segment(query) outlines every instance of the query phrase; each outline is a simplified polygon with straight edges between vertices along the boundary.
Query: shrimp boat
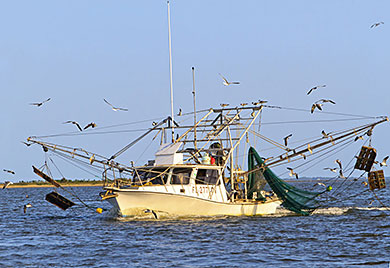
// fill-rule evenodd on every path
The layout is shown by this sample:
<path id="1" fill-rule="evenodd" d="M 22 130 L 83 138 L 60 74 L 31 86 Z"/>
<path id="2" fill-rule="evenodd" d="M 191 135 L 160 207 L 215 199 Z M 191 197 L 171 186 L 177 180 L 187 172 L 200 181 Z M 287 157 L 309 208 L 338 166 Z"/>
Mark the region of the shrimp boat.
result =
<path id="1" fill-rule="evenodd" d="M 250 106 L 226 107 L 215 109 L 209 109 L 185 114 L 181 116 L 194 116 L 194 124 L 184 125 L 177 122 L 170 116 L 156 123 L 143 134 L 110 157 L 105 157 L 87 150 L 43 141 L 36 137 L 29 137 L 26 141 L 42 146 L 46 153 L 55 154 L 68 160 L 75 161 L 88 167 L 100 170 L 104 185 L 100 197 L 111 204 L 116 213 L 121 216 L 140 216 L 150 214 L 157 218 L 161 216 L 218 216 L 222 215 L 241 216 L 269 215 L 274 214 L 280 206 L 299 214 L 308 215 L 319 206 L 318 198 L 329 191 L 331 187 L 323 188 L 319 191 L 310 191 L 298 188 L 275 175 L 271 168 L 286 164 L 310 162 L 310 158 L 316 159 L 360 140 L 364 136 L 371 140 L 373 130 L 376 125 L 388 121 L 387 117 L 369 118 L 374 122 L 342 130 L 328 133 L 294 146 L 281 144 L 261 134 L 257 129 L 262 125 L 261 114 L 264 109 L 279 109 L 283 107 L 261 104 Z M 117 162 L 119 156 L 146 137 L 153 134 L 157 149 L 154 159 L 141 166 L 134 165 L 132 161 L 127 165 Z M 279 150 L 277 154 L 265 159 L 260 156 L 250 141 L 253 137 L 271 145 Z M 299 177 L 290 167 L 290 176 Z M 201 119 L 197 120 L 196 115 L 201 115 Z M 170 142 L 166 142 L 169 137 Z M 341 168 L 339 178 L 342 173 Z"/>
<path id="2" fill-rule="evenodd" d="M 349 179 L 355 169 L 370 172 L 375 160 L 376 152 L 371 146 L 371 136 L 375 126 L 389 120 L 386 116 L 373 117 L 320 111 L 324 114 L 348 117 L 346 118 L 333 120 L 318 120 L 317 123 L 359 120 L 368 120 L 366 124 L 345 128 L 327 133 L 318 131 L 319 136 L 289 145 L 287 141 L 291 135 L 285 137 L 283 144 L 262 134 L 259 129 L 263 124 L 261 115 L 264 109 L 299 111 L 310 114 L 308 110 L 268 105 L 266 101 L 252 102 L 252 107 L 246 103 L 230 108 L 226 105 L 216 108 L 196 111 L 194 69 L 193 67 L 193 87 L 194 111 L 186 114 L 179 113 L 178 118 L 189 116 L 194 118 L 193 124 L 186 125 L 187 119 L 180 122 L 174 121 L 173 105 L 171 43 L 169 5 L 168 0 L 168 16 L 171 100 L 171 115 L 158 122 L 153 122 L 152 127 L 116 153 L 108 157 L 77 147 L 67 146 L 43 140 L 52 136 L 30 137 L 26 141 L 42 146 L 47 158 L 54 162 L 51 156 L 55 155 L 67 161 L 72 161 L 101 175 L 104 183 L 100 197 L 111 204 L 119 216 L 136 216 L 148 214 L 157 218 L 163 215 L 174 216 L 244 216 L 266 215 L 275 214 L 280 206 L 299 214 L 308 215 L 320 206 L 319 196 L 331 190 L 331 184 L 317 191 L 299 188 L 283 180 L 271 170 L 280 166 L 298 164 L 294 168 L 288 167 L 289 175 L 298 179 L 297 169 L 307 166 L 314 160 L 320 160 L 341 150 L 359 140 L 369 141 L 369 147 L 363 147 L 356 164 L 349 175 L 343 176 L 348 167 L 343 168 L 340 161 L 336 178 Z M 143 165 L 137 166 L 132 160 L 129 166 L 118 161 L 118 157 L 152 133 L 154 133 L 152 140 L 160 139 L 154 158 Z M 258 139 L 278 150 L 266 158 L 261 157 L 255 149 L 260 146 L 255 143 Z M 384 188 L 383 173 L 372 173 L 370 185 L 375 185 Z M 34 172 L 52 183 L 52 178 L 34 168 Z M 49 168 L 47 159 L 42 169 Z M 98 127 L 87 131 L 98 131 Z M 123 161 L 129 163 L 129 158 Z M 314 104 L 311 113 L 315 110 Z"/>

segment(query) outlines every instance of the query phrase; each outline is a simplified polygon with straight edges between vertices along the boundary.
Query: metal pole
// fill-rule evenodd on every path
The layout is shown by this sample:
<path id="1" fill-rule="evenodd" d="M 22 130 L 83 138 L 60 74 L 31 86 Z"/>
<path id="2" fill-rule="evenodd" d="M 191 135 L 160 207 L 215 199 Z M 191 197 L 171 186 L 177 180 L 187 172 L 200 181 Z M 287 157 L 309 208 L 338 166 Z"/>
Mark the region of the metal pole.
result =
<path id="1" fill-rule="evenodd" d="M 172 71 L 172 61 L 171 42 L 171 36 L 170 17 L 170 8 L 169 1 L 167 1 L 168 11 L 168 30 L 169 48 L 169 58 L 170 76 L 170 93 L 171 107 L 171 111 L 172 129 L 172 141 L 173 143 L 175 138 L 174 135 L 174 121 L 173 102 L 173 90 Z"/>
<path id="2" fill-rule="evenodd" d="M 194 112 L 194 146 L 195 150 L 197 149 L 196 138 L 196 121 L 197 123 L 196 116 L 196 102 L 195 85 L 195 69 L 196 68 L 192 67 L 192 71 L 193 85 L 193 90 L 192 92 L 193 96 Z"/>

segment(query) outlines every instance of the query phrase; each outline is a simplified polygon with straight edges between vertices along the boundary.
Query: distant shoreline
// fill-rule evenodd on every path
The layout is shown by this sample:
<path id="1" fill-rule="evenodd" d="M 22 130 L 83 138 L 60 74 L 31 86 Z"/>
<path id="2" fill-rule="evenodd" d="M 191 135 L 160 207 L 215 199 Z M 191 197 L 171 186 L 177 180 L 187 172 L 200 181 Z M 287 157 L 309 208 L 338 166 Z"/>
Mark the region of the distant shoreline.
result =
<path id="1" fill-rule="evenodd" d="M 50 184 L 41 184 L 29 183 L 23 184 L 15 183 L 8 186 L 7 189 L 14 188 L 43 188 L 56 187 Z M 61 186 L 66 187 L 91 187 L 93 186 L 98 187 L 102 187 L 104 183 L 100 182 L 92 183 L 85 182 L 87 183 L 67 183 L 61 184 Z M 0 184 L 0 189 L 2 188 L 4 184 Z"/>

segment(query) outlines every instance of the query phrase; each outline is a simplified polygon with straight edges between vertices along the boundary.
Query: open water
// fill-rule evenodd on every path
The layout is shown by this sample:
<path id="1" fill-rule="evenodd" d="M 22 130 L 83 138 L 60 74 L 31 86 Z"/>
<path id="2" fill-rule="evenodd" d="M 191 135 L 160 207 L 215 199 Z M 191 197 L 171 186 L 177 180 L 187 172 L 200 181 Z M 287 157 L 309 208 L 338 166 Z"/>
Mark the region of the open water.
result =
<path id="1" fill-rule="evenodd" d="M 63 211 L 44 200 L 45 195 L 52 190 L 48 188 L 11 188 L 0 191 L 0 267 L 203 267 L 385 267 L 389 267 L 390 255 L 390 209 L 383 208 L 378 201 L 370 202 L 374 195 L 368 191 L 362 193 L 363 186 L 358 183 L 340 192 L 341 196 L 338 200 L 331 199 L 333 207 L 318 209 L 312 216 L 298 216 L 281 209 L 275 217 L 225 217 L 186 219 L 129 219 L 117 218 L 109 212 L 110 204 L 99 201 L 98 193 L 102 190 L 98 187 L 75 187 L 74 190 L 89 206 L 105 208 L 103 214 L 99 214 L 85 207 L 78 205 Z M 387 188 L 377 192 L 379 198 L 384 205 L 390 206 L 390 192 Z M 31 202 L 32 206 L 24 214 L 23 205 Z"/>

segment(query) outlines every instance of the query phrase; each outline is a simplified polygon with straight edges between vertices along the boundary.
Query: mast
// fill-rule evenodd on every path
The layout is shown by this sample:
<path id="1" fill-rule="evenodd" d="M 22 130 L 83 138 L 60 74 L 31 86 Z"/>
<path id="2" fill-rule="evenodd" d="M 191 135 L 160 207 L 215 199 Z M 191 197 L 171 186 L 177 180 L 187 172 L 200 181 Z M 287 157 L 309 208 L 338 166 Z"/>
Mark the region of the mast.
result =
<path id="1" fill-rule="evenodd" d="M 171 107 L 171 111 L 172 129 L 171 127 L 172 135 L 172 144 L 174 141 L 174 121 L 173 102 L 173 90 L 172 71 L 172 61 L 171 42 L 171 36 L 170 17 L 170 6 L 169 1 L 167 1 L 168 15 L 168 30 L 169 48 L 169 58 L 170 76 L 170 95 Z"/>
<path id="2" fill-rule="evenodd" d="M 194 148 L 197 149 L 196 134 L 196 121 L 197 123 L 196 116 L 196 103 L 195 86 L 195 71 L 194 67 L 192 67 L 192 71 L 193 85 L 193 90 L 192 92 L 193 96 L 194 112 Z"/>

